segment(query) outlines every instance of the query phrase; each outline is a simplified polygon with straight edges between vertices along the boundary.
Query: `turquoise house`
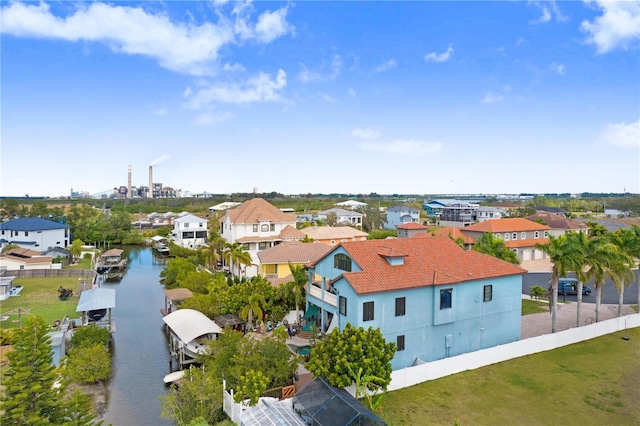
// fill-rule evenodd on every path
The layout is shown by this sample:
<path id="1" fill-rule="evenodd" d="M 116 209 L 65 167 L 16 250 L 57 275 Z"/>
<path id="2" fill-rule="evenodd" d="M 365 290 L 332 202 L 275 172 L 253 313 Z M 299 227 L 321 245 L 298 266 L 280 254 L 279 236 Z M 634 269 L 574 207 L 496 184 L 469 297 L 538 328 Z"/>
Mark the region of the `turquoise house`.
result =
<path id="1" fill-rule="evenodd" d="M 412 238 L 344 242 L 313 263 L 308 264 L 309 280 L 307 291 L 307 310 L 314 313 L 313 317 L 323 331 L 342 330 L 348 322 L 355 326 L 379 328 L 387 341 L 396 342 L 398 349 L 392 363 L 393 370 L 520 340 L 522 275 L 527 272 L 516 265 L 473 251 L 466 251 L 447 237 L 416 236 Z"/>

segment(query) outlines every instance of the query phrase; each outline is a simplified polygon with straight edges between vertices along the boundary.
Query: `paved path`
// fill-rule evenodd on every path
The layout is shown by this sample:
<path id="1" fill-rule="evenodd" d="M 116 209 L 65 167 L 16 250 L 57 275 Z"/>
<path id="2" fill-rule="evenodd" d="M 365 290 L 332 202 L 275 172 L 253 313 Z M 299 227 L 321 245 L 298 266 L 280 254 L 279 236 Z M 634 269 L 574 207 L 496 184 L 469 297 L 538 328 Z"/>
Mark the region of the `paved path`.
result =
<path id="1" fill-rule="evenodd" d="M 521 339 L 523 339 L 551 333 L 551 315 L 549 311 L 541 313 L 522 316 L 521 327 Z M 557 309 L 557 331 L 561 331 L 576 327 L 577 313 L 577 303 L 572 302 L 568 303 L 559 303 Z M 582 325 L 587 325 L 595 322 L 595 303 L 582 303 L 581 321 Z M 600 311 L 600 321 L 615 318 L 617 315 L 618 305 L 606 304 L 602 304 Z M 629 305 L 623 305 L 622 316 L 636 313 Z"/>

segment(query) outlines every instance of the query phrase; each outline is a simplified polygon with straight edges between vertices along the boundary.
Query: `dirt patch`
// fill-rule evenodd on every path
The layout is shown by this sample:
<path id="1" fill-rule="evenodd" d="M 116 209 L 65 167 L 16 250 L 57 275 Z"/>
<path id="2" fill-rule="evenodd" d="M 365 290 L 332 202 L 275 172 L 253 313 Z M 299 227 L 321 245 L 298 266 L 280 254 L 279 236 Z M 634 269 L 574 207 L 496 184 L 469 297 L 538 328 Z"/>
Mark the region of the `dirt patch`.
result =
<path id="1" fill-rule="evenodd" d="M 68 393 L 73 393 L 76 389 L 80 389 L 83 393 L 89 397 L 94 413 L 101 417 L 103 416 L 106 411 L 108 400 L 108 387 L 102 382 L 98 382 L 93 384 L 83 384 L 79 385 L 74 383 L 70 384 L 67 389 Z"/>

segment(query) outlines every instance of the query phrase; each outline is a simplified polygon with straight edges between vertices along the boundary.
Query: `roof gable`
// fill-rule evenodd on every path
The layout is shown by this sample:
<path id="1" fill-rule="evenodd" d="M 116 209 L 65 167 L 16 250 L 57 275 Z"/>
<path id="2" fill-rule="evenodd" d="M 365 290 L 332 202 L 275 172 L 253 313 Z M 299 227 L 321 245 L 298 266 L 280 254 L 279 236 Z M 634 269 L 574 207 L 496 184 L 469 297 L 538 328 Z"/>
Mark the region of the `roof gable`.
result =
<path id="1" fill-rule="evenodd" d="M 68 227 L 70 226 L 42 218 L 20 218 L 0 223 L 0 229 L 4 230 L 23 231 L 30 231 L 49 230 L 70 228 Z"/>
<path id="2" fill-rule="evenodd" d="M 223 221 L 229 220 L 233 224 L 250 223 L 256 223 L 264 221 L 280 223 L 286 223 L 290 222 L 295 223 L 297 220 L 295 214 L 291 213 L 285 213 L 262 198 L 254 198 L 243 203 L 239 206 L 228 210 L 222 220 Z"/>
<path id="3" fill-rule="evenodd" d="M 535 221 L 539 219 L 543 221 L 546 225 L 553 229 L 563 229 L 567 230 L 572 229 L 581 230 L 585 230 L 589 229 L 588 225 L 576 220 L 568 218 L 560 214 L 553 213 L 545 211 L 538 211 L 534 214 L 526 217 L 527 220 Z"/>
<path id="4" fill-rule="evenodd" d="M 304 243 L 297 241 L 290 241 L 266 249 L 258 252 L 257 255 L 261 263 L 305 263 L 313 262 L 320 258 L 330 251 L 332 247 L 326 244 L 310 243 Z"/>
<path id="5" fill-rule="evenodd" d="M 367 237 L 369 233 L 347 226 L 337 226 L 333 227 L 329 226 L 312 226 L 301 229 L 301 232 L 306 236 L 315 240 L 323 240 L 332 239 L 336 240 L 363 237 Z"/>

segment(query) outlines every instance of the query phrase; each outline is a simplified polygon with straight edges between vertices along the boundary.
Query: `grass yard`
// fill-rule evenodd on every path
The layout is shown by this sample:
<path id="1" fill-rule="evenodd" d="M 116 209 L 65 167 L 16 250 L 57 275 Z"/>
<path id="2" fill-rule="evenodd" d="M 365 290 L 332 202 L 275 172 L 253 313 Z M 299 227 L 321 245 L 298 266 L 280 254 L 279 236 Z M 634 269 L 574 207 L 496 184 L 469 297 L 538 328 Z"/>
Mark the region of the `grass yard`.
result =
<path id="1" fill-rule="evenodd" d="M 61 320 L 65 315 L 75 319 L 80 314 L 75 312 L 79 300 L 78 291 L 78 277 L 47 277 L 45 278 L 16 278 L 13 282 L 13 286 L 22 286 L 23 288 L 19 295 L 10 297 L 6 300 L 0 302 L 0 316 L 9 315 L 8 319 L 0 322 L 0 326 L 4 328 L 14 328 L 20 325 L 19 317 L 28 314 L 16 312 L 18 308 L 25 310 L 30 314 L 36 314 L 42 316 L 47 324 L 52 324 L 56 320 Z M 65 301 L 58 300 L 58 290 L 60 286 L 74 290 L 74 296 Z"/>
<path id="2" fill-rule="evenodd" d="M 550 351 L 519 358 L 442 378 L 386 394 L 381 417 L 390 425 L 454 425 L 457 420 L 460 425 L 636 425 L 640 424 L 640 328 L 634 328 Z M 622 340 L 625 335 L 630 340 Z"/>
<path id="3" fill-rule="evenodd" d="M 526 315 L 539 313 L 544 312 L 549 312 L 549 306 L 548 302 L 541 302 L 531 299 L 522 299 L 522 316 Z"/>

